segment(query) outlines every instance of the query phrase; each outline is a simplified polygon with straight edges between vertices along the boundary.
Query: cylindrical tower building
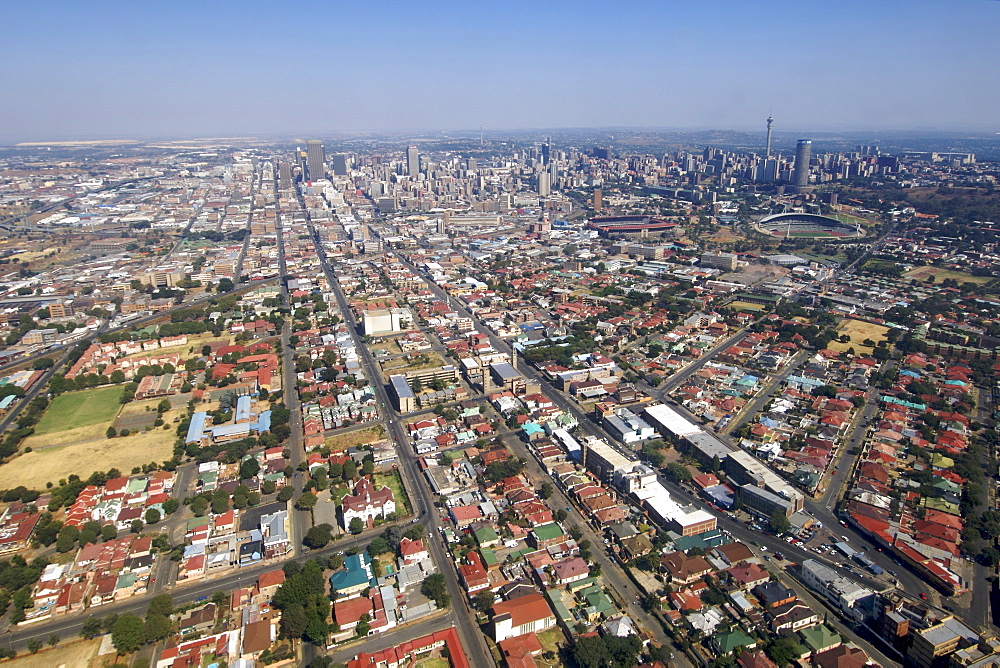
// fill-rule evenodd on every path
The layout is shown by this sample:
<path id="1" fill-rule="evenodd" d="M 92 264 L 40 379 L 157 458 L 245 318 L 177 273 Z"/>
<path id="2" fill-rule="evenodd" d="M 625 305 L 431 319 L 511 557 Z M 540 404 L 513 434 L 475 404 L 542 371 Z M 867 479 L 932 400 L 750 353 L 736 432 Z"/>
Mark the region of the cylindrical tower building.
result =
<path id="1" fill-rule="evenodd" d="M 797 143 L 793 176 L 793 184 L 800 189 L 809 186 L 809 164 L 811 157 L 811 140 L 807 139 L 800 139 Z"/>

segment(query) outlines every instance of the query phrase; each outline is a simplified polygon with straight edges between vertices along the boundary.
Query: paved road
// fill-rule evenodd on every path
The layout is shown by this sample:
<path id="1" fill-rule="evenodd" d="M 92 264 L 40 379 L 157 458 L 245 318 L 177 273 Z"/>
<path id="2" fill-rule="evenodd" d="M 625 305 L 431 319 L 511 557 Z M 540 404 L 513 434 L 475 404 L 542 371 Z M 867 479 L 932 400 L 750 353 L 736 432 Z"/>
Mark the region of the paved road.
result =
<path id="1" fill-rule="evenodd" d="M 290 435 L 286 445 L 290 453 L 289 464 L 296 469 L 305 459 L 301 408 L 296 387 L 295 365 L 292 347 L 290 343 L 291 327 L 291 319 L 286 317 L 280 334 L 282 385 L 282 396 L 284 404 L 290 412 L 289 423 Z M 311 525 L 311 513 L 291 509 L 289 522 L 292 556 L 298 556 L 302 548 L 302 540 Z M 284 236 L 280 206 L 276 206 L 275 228 L 277 237 L 279 269 L 281 276 L 287 276 L 287 267 L 285 257 Z M 292 478 L 292 485 L 295 493 L 293 498 L 298 498 L 302 493 L 305 480 L 305 475 L 297 475 Z M 283 304 L 290 305 L 287 282 L 283 280 L 279 282 Z M 276 203 L 280 202 L 276 177 L 273 184 Z"/>
<path id="2" fill-rule="evenodd" d="M 354 642 L 344 648 L 339 648 L 325 654 L 331 660 L 334 665 L 344 663 L 356 657 L 360 652 L 371 653 L 378 652 L 456 625 L 456 610 L 452 608 L 442 614 L 438 613 L 427 619 L 416 621 L 409 625 L 398 628 L 366 638 L 363 642 Z"/>
<path id="3" fill-rule="evenodd" d="M 343 292 L 330 266 L 315 229 L 308 220 L 311 235 L 327 279 L 336 296 L 342 317 L 347 325 L 354 340 L 364 372 L 375 391 L 386 430 L 396 444 L 400 473 L 415 512 L 424 519 L 428 530 L 430 551 L 437 568 L 444 574 L 453 606 L 459 609 L 456 615 L 456 626 L 462 642 L 473 665 L 494 665 L 494 660 L 480 630 L 474 621 L 476 615 L 469 605 L 469 598 L 459 583 L 453 562 L 443 544 L 443 538 L 439 532 L 440 520 L 432 505 L 433 491 L 418 467 L 418 458 L 408 443 L 401 421 L 394 415 L 390 417 L 391 403 L 376 362 L 368 349 L 360 339 L 358 324 Z"/>
<path id="4" fill-rule="evenodd" d="M 184 582 L 173 585 L 168 592 L 152 591 L 120 601 L 88 609 L 85 614 L 61 616 L 27 625 L 0 636 L 0 646 L 12 644 L 15 649 L 23 648 L 28 640 L 35 638 L 43 641 L 52 633 L 57 633 L 65 640 L 77 635 L 85 620 L 90 617 L 103 617 L 113 613 L 121 614 L 128 613 L 143 615 L 152 597 L 160 593 L 170 593 L 176 605 L 193 602 L 203 597 L 209 597 L 217 591 L 230 592 L 239 587 L 250 587 L 261 574 L 282 567 L 288 560 L 300 561 L 318 556 L 328 557 L 355 548 L 361 549 L 388 527 L 391 523 L 364 532 L 356 536 L 347 536 L 320 550 L 311 551 L 305 550 L 301 557 L 287 556 L 255 565 L 229 571 L 223 576 L 200 579 L 192 582 Z M 405 528 L 412 520 L 394 523 Z"/>

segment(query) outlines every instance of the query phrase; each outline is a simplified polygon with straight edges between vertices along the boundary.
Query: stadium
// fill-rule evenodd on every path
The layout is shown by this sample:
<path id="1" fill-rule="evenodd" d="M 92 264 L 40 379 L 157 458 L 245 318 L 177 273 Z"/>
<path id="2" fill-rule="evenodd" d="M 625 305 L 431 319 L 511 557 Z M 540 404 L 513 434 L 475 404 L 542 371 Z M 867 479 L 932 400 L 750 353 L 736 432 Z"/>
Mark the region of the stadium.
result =
<path id="1" fill-rule="evenodd" d="M 619 217 L 604 217 L 594 218 L 588 223 L 587 227 L 598 231 L 601 236 L 605 237 L 618 235 L 623 236 L 645 238 L 652 233 L 668 231 L 677 227 L 677 223 L 647 216 L 623 216 Z"/>
<path id="2" fill-rule="evenodd" d="M 859 225 L 851 225 L 830 217 L 815 214 L 799 213 L 780 213 L 763 218 L 755 224 L 755 228 L 762 233 L 781 238 L 796 238 L 820 240 L 856 239 L 866 236 L 865 230 Z"/>

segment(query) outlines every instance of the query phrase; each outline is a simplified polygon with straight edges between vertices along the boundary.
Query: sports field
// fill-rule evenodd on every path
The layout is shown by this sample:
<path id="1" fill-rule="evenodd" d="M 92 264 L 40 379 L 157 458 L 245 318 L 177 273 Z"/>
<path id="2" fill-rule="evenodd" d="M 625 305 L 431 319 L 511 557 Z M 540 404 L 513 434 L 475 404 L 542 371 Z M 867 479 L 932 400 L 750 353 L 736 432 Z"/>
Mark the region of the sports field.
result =
<path id="1" fill-rule="evenodd" d="M 112 421 L 120 407 L 119 401 L 123 391 L 123 386 L 111 386 L 102 388 L 66 393 L 55 398 L 45 412 L 35 429 L 35 435 L 43 435 Z"/>
<path id="2" fill-rule="evenodd" d="M 967 282 L 974 283 L 978 285 L 984 284 L 990 281 L 991 277 L 982 277 L 976 276 L 963 272 L 930 266 L 921 266 L 904 273 L 905 278 L 925 281 L 928 277 L 933 276 L 935 283 L 940 283 L 949 278 L 954 280 L 960 284 Z"/>

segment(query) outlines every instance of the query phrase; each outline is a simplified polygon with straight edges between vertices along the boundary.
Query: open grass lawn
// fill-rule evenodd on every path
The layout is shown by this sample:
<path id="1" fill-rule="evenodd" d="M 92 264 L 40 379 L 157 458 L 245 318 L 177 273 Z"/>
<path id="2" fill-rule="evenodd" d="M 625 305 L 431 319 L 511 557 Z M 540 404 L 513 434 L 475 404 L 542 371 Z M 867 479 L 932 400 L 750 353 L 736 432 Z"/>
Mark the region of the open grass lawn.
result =
<path id="1" fill-rule="evenodd" d="M 451 664 L 448 660 L 440 657 L 430 657 L 417 662 L 414 668 L 450 668 Z"/>
<path id="2" fill-rule="evenodd" d="M 96 389 L 65 393 L 54 399 L 35 428 L 35 434 L 44 435 L 84 426 L 110 422 L 116 415 L 120 407 L 119 401 L 123 391 L 123 386 L 111 386 Z"/>
<path id="3" fill-rule="evenodd" d="M 46 648 L 35 654 L 27 654 L 6 662 L 3 665 L 12 668 L 60 668 L 64 666 L 68 668 L 81 668 L 91 665 L 101 644 L 101 638 L 90 640 L 80 640 L 68 641 L 54 648 Z M 113 659 L 113 655 L 108 657 Z"/>
<path id="4" fill-rule="evenodd" d="M 934 276 L 934 284 L 941 284 L 945 279 L 952 279 L 956 281 L 960 284 L 967 282 L 974 283 L 978 285 L 984 284 L 990 281 L 992 277 L 981 277 L 958 271 L 942 268 L 930 266 L 922 266 L 911 270 L 903 275 L 906 279 L 913 279 L 924 281 L 930 276 Z"/>
<path id="5" fill-rule="evenodd" d="M 101 433 L 91 440 L 24 453 L 0 466 L 0 489 L 7 489 L 22 485 L 32 489 L 44 489 L 46 482 L 56 483 L 74 473 L 86 479 L 92 472 L 117 468 L 127 475 L 133 467 L 154 462 L 161 463 L 172 456 L 175 437 L 173 424 L 168 420 L 169 429 L 155 428 L 149 431 L 111 439 L 104 438 L 105 425 L 100 426 Z"/>
<path id="6" fill-rule="evenodd" d="M 351 447 L 355 447 L 384 440 L 385 438 L 385 429 L 380 424 L 379 426 L 371 427 L 364 429 L 357 429 L 329 436 L 324 439 L 324 444 L 334 451 L 341 451 L 346 450 Z"/>
<path id="7" fill-rule="evenodd" d="M 555 653 L 557 657 L 553 662 L 546 662 L 540 654 L 536 659 L 536 663 L 540 666 L 559 666 L 561 663 L 558 658 L 559 653 L 558 648 L 559 644 L 565 642 L 565 636 L 558 627 L 554 627 L 543 632 L 537 634 L 538 639 L 543 649 L 543 654 L 550 651 Z"/>
<path id="8" fill-rule="evenodd" d="M 829 349 L 842 353 L 852 347 L 857 354 L 872 354 L 873 347 L 862 345 L 862 341 L 869 339 L 877 343 L 885 338 L 885 334 L 891 328 L 855 319 L 846 319 L 841 322 L 837 329 L 838 335 L 847 334 L 851 337 L 851 342 L 843 343 L 835 340 L 830 342 Z"/>
<path id="9" fill-rule="evenodd" d="M 388 473 L 376 473 L 374 476 L 374 482 L 376 489 L 386 484 L 392 491 L 397 507 L 397 515 L 402 517 L 412 514 L 412 507 L 409 499 L 402 485 L 399 475 L 397 471 L 392 471 Z"/>

